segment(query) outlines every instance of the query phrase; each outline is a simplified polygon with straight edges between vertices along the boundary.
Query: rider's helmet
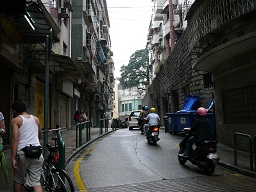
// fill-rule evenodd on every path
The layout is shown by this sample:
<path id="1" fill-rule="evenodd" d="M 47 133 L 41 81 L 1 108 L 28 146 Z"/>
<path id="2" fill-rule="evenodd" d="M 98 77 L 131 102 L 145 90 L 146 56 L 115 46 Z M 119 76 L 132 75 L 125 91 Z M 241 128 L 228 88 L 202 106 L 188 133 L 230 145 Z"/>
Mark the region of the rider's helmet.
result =
<path id="1" fill-rule="evenodd" d="M 145 107 L 144 105 L 144 110 L 148 111 L 147 110 L 149 109 L 147 105 Z"/>
<path id="2" fill-rule="evenodd" d="M 156 111 L 156 109 L 152 107 L 150 110 L 151 113 L 155 113 Z"/>
<path id="3" fill-rule="evenodd" d="M 197 111 L 198 115 L 203 116 L 207 115 L 207 110 L 203 107 L 201 107 L 197 109 Z"/>
<path id="4" fill-rule="evenodd" d="M 145 106 L 143 104 L 142 109 L 143 110 L 145 110 Z"/>

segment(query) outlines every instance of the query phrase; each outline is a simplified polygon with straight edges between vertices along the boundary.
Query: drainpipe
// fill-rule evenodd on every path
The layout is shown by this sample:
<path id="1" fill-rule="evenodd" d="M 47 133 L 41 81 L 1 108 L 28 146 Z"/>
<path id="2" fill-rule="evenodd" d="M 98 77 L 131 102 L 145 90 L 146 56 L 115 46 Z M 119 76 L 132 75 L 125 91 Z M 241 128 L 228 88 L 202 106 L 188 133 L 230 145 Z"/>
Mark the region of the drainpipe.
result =
<path id="1" fill-rule="evenodd" d="M 168 57 L 169 56 L 171 51 L 170 50 L 169 36 L 165 36 L 165 45 L 167 53 Z"/>
<path id="2" fill-rule="evenodd" d="M 172 0 L 169 0 L 169 10 L 170 26 L 170 40 L 171 42 L 170 41 L 171 48 L 171 52 L 173 49 L 175 44 L 174 39 L 174 25 L 173 27 L 174 20 L 173 7 Z"/>
<path id="3" fill-rule="evenodd" d="M 155 50 L 154 48 L 155 61 L 157 67 L 159 63 L 158 54 L 158 46 L 156 43 L 154 46 Z M 157 28 L 154 28 L 154 35 L 157 35 L 158 31 L 157 32 Z"/>

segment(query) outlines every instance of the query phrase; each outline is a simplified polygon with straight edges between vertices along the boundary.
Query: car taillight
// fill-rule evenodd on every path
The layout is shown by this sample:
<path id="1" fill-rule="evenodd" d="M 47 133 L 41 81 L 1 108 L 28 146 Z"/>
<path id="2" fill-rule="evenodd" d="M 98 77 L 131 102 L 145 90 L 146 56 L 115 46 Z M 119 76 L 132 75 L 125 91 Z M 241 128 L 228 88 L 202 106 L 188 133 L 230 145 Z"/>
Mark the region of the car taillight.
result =
<path id="1" fill-rule="evenodd" d="M 129 121 L 131 121 L 131 116 L 129 116 Z"/>
<path id="2" fill-rule="evenodd" d="M 153 130 L 154 132 L 158 132 L 159 130 L 159 128 L 158 127 L 154 127 Z"/>

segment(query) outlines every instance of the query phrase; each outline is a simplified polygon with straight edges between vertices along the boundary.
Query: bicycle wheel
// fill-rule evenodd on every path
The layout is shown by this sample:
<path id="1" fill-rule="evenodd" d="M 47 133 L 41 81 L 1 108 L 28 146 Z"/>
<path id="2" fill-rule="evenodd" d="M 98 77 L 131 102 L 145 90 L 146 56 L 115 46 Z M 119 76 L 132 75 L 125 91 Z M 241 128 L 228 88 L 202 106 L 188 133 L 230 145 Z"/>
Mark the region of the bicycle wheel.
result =
<path id="1" fill-rule="evenodd" d="M 48 191 L 61 192 L 74 192 L 74 187 L 70 177 L 69 176 L 64 170 L 60 169 L 53 169 L 49 174 L 47 180 L 48 178 L 48 183 L 46 187 L 47 192 Z"/>

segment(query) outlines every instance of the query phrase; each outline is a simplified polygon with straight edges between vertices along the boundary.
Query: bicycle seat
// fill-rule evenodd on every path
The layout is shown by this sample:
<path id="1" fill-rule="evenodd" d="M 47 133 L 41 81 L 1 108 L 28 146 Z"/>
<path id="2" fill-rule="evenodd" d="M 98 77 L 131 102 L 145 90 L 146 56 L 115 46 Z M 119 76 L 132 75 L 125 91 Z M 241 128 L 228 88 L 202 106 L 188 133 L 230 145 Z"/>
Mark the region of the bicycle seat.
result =
<path id="1" fill-rule="evenodd" d="M 58 145 L 54 145 L 46 144 L 46 146 L 48 149 L 48 151 L 53 152 L 57 151 L 58 149 Z"/>

